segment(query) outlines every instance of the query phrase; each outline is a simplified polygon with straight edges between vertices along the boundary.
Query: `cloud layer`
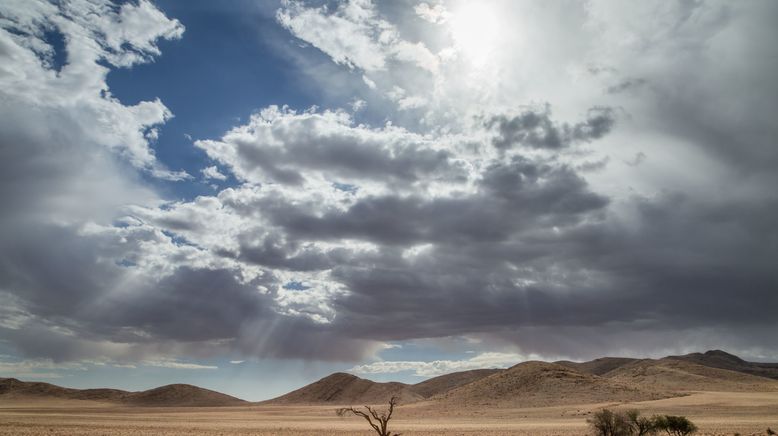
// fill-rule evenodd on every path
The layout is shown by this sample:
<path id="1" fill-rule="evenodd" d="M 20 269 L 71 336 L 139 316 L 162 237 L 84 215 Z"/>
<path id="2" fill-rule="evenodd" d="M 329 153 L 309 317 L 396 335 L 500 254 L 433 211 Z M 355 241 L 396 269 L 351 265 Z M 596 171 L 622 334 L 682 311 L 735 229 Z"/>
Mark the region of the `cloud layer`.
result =
<path id="1" fill-rule="evenodd" d="M 725 346 L 754 356 L 774 355 L 778 280 L 773 261 L 778 258 L 775 128 L 776 102 L 774 28 L 764 21 L 777 7 L 768 3 L 670 5 L 644 1 L 638 9 L 599 1 L 568 9 L 494 1 L 498 17 L 532 18 L 519 36 L 506 27 L 485 63 L 469 61 L 448 23 L 457 5 L 444 3 L 411 5 L 406 13 L 357 0 L 326 8 L 288 0 L 273 15 L 297 40 L 292 50 L 316 50 L 343 75 L 315 78 L 325 87 L 360 91 L 341 100 L 362 102 L 352 110 L 266 106 L 219 137 L 198 139 L 193 145 L 204 153 L 202 177 L 228 186 L 214 194 L 172 201 L 153 186 L 162 179 L 190 183 L 191 175 L 167 168 L 153 153 L 157 132 L 173 115 L 159 99 L 127 105 L 112 96 L 105 79 L 110 70 L 152 61 L 162 40 L 186 39 L 183 25 L 144 0 L 119 6 L 98 2 L 13 2 L 0 6 L 0 201 L 0 339 L 31 362 L 96 361 L 195 369 L 187 360 L 215 356 L 353 361 L 371 359 L 390 342 L 428 338 L 467 337 L 480 344 L 481 357 L 463 361 L 370 363 L 353 369 L 361 373 L 413 370 L 422 375 L 494 365 L 527 355 L 584 358 L 609 353 L 647 353 Z"/>

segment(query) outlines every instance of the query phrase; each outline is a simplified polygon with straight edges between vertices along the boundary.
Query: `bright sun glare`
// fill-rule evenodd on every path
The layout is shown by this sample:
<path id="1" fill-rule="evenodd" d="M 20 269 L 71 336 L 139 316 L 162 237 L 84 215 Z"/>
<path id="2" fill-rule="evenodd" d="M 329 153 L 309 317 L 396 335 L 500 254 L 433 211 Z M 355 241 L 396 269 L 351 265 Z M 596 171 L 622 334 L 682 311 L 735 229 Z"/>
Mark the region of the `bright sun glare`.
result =
<path id="1" fill-rule="evenodd" d="M 455 11 L 451 20 L 451 29 L 455 44 L 468 60 L 476 66 L 481 66 L 488 60 L 493 51 L 499 33 L 497 13 L 491 5 L 483 1 L 469 1 L 464 3 Z"/>

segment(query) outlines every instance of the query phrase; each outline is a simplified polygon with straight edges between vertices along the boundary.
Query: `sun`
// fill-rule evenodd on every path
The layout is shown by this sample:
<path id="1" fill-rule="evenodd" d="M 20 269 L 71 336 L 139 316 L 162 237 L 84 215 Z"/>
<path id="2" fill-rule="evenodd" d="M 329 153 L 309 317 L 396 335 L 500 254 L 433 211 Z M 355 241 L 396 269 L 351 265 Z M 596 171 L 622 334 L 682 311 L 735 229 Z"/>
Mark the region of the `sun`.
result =
<path id="1" fill-rule="evenodd" d="M 456 48 L 475 66 L 482 66 L 491 58 L 499 35 L 499 21 L 497 11 L 489 2 L 481 1 L 465 1 L 453 13 L 450 22 L 450 27 Z"/>

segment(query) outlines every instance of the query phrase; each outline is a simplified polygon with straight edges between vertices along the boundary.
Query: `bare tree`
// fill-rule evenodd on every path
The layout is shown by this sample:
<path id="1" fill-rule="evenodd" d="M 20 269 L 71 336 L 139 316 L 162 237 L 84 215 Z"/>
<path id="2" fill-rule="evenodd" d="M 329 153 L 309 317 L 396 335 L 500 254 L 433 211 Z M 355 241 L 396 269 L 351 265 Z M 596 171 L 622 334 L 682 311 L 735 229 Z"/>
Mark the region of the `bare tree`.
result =
<path id="1" fill-rule="evenodd" d="M 387 427 L 388 423 L 392 416 L 394 408 L 398 402 L 398 398 L 393 396 L 390 400 L 388 410 L 384 414 L 369 406 L 363 406 L 367 411 L 367 413 L 352 407 L 336 409 L 336 414 L 339 416 L 344 416 L 347 414 L 353 414 L 361 417 L 366 420 L 379 436 L 400 436 L 399 432 L 391 434 Z"/>

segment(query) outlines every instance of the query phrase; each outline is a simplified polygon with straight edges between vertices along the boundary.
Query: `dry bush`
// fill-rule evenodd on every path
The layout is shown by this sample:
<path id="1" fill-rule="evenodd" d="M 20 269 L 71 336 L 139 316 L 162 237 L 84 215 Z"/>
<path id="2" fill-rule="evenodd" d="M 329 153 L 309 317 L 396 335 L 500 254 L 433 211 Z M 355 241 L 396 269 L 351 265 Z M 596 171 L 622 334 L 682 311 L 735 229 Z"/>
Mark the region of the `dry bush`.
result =
<path id="1" fill-rule="evenodd" d="M 367 411 L 367 413 L 352 407 L 346 408 L 341 408 L 336 410 L 336 414 L 339 416 L 344 416 L 347 414 L 351 414 L 362 417 L 366 420 L 379 436 L 400 436 L 399 432 L 392 434 L 388 429 L 388 423 L 392 416 L 395 407 L 398 401 L 397 397 L 392 397 L 389 402 L 389 406 L 387 411 L 382 413 L 369 406 L 363 406 Z"/>

